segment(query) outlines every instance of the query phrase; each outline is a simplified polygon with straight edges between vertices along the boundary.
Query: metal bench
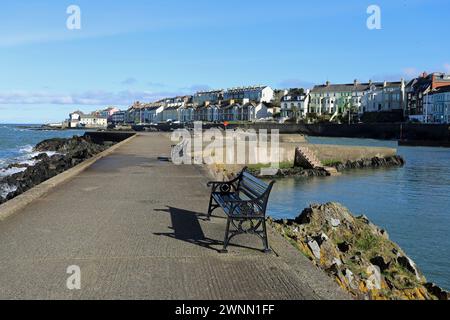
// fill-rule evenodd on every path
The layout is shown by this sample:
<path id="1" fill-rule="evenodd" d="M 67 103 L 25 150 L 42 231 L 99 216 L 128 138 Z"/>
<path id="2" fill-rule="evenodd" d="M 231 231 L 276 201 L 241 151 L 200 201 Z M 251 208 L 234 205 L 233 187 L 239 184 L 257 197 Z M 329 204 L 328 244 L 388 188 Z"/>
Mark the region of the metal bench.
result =
<path id="1" fill-rule="evenodd" d="M 267 235 L 266 222 L 266 212 L 268 200 L 275 181 L 273 181 L 268 184 L 248 173 L 246 168 L 233 180 L 226 182 L 209 182 L 208 185 L 212 190 L 208 211 L 208 221 L 213 211 L 221 207 L 227 216 L 227 223 L 223 248 L 220 253 L 228 253 L 227 248 L 231 239 L 238 235 L 245 234 L 251 234 L 259 236 L 263 242 L 264 248 L 264 252 L 270 252 Z"/>

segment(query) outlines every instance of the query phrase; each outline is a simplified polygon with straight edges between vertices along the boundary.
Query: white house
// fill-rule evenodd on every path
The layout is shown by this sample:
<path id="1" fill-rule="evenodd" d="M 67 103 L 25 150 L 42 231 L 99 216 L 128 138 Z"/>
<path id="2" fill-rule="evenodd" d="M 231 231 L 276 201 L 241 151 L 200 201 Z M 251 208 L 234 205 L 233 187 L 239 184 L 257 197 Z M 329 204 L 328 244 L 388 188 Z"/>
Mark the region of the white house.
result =
<path id="1" fill-rule="evenodd" d="M 161 120 L 159 120 L 163 122 L 172 121 L 178 121 L 178 109 L 180 109 L 176 106 L 172 106 L 170 107 L 162 107 L 161 114 Z M 158 108 L 157 113 L 159 110 Z"/>
<path id="2" fill-rule="evenodd" d="M 141 113 L 142 113 L 142 117 L 140 117 L 140 119 L 139 123 L 151 124 L 152 123 L 157 123 L 161 117 L 160 114 L 161 110 L 161 106 L 152 104 L 148 104 L 143 107 Z"/>
<path id="3" fill-rule="evenodd" d="M 310 92 L 310 98 L 309 102 L 308 113 L 315 113 L 320 115 L 325 114 L 333 115 L 345 113 L 350 106 L 353 109 L 360 110 L 362 97 L 369 89 L 372 83 L 359 83 L 356 79 L 354 83 L 344 84 L 332 84 L 328 81 L 323 85 L 316 85 Z"/>
<path id="4" fill-rule="evenodd" d="M 264 102 L 260 102 L 255 108 L 254 110 L 254 114 L 252 116 L 251 121 L 254 121 L 268 118 L 272 118 L 274 115 L 274 108 L 268 103 Z"/>
<path id="5" fill-rule="evenodd" d="M 368 91 L 362 96 L 361 103 L 360 113 L 373 112 L 390 112 L 394 111 L 403 112 L 406 106 L 406 85 L 403 79 L 399 82 L 389 82 L 371 83 Z"/>
<path id="6" fill-rule="evenodd" d="M 241 100 L 248 99 L 249 101 L 253 101 L 258 103 L 261 102 L 265 102 L 270 103 L 274 98 L 274 91 L 271 87 L 267 86 L 251 86 L 249 87 L 240 87 L 228 89 L 224 94 L 224 100 Z"/>
<path id="7" fill-rule="evenodd" d="M 76 112 L 70 114 L 69 117 L 69 127 L 72 128 L 107 128 L 108 124 L 108 119 L 109 118 L 100 116 L 96 113 L 86 114 L 80 111 L 76 111 Z"/>
<path id="8" fill-rule="evenodd" d="M 281 98 L 281 117 L 284 118 L 298 118 L 296 119 L 304 118 L 308 112 L 309 96 L 309 89 L 306 94 L 300 95 L 287 95 Z"/>
<path id="9" fill-rule="evenodd" d="M 193 97 L 193 101 L 194 105 L 198 106 L 199 105 L 203 105 L 207 103 L 214 104 L 218 103 L 219 101 L 223 99 L 224 91 L 225 90 L 220 89 L 218 90 L 200 91 L 196 93 Z"/>

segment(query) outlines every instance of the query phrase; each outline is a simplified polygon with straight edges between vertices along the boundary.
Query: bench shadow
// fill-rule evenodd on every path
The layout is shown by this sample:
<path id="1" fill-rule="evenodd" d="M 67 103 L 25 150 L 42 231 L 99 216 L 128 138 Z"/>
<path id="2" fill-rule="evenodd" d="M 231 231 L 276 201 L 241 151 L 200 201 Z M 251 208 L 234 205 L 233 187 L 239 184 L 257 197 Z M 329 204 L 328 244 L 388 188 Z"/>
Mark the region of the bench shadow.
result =
<path id="1" fill-rule="evenodd" d="M 199 220 L 206 220 L 206 216 L 203 214 L 179 208 L 168 207 L 167 209 L 157 209 L 154 211 L 169 213 L 171 217 L 172 226 L 168 228 L 173 229 L 173 232 L 167 233 L 154 233 L 154 235 L 163 236 L 193 244 L 218 252 L 222 249 L 223 241 L 212 239 L 206 237 L 201 227 Z M 255 248 L 234 244 L 230 244 L 229 246 L 256 250 Z M 224 233 L 225 231 L 225 224 L 224 226 Z"/>
<path id="2" fill-rule="evenodd" d="M 218 251 L 218 250 L 212 246 L 222 245 L 222 242 L 207 238 L 204 233 L 200 225 L 199 220 L 203 215 L 195 212 L 177 208 L 169 207 L 166 209 L 157 209 L 154 211 L 170 213 L 172 226 L 168 227 L 174 231 L 171 233 L 155 233 L 155 235 L 161 236 L 165 236 L 193 244 L 213 250 Z"/>

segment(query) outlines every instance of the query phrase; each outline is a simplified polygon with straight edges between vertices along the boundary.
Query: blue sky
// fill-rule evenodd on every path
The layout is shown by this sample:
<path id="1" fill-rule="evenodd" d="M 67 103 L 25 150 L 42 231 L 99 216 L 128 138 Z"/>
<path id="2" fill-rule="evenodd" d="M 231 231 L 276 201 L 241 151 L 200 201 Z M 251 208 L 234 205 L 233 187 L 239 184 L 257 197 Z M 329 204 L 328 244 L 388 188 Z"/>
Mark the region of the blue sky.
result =
<path id="1" fill-rule="evenodd" d="M 402 77 L 410 78 L 423 71 L 450 71 L 450 44 L 448 38 L 450 15 L 450 2 L 446 0 L 348 0 L 344 1 L 254 0 L 130 0 L 126 1 L 86 0 L 2 0 L 0 17 L 0 123 L 37 123 L 61 121 L 74 109 L 89 111 L 108 105 L 126 106 L 137 100 L 150 101 L 161 97 L 189 93 L 205 88 L 224 88 L 243 85 L 266 84 L 275 87 L 308 86 L 326 82 L 351 82 L 356 78 L 362 80 L 398 80 Z M 369 30 L 366 26 L 367 6 L 377 4 L 381 8 L 382 30 Z M 81 8 L 81 30 L 66 29 L 67 7 L 73 3 Z"/>

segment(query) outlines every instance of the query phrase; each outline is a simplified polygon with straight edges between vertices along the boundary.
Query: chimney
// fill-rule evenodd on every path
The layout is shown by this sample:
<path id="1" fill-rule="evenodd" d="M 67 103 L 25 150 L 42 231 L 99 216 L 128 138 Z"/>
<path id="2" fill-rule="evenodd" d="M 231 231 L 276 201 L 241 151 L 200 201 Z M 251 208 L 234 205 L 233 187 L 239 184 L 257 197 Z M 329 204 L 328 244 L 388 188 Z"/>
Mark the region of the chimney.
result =
<path id="1" fill-rule="evenodd" d="M 330 84 L 330 81 L 327 80 L 326 83 L 327 88 Z"/>
<path id="2" fill-rule="evenodd" d="M 424 71 L 421 76 L 423 77 L 421 78 L 426 78 L 428 75 L 426 71 Z"/>
<path id="3" fill-rule="evenodd" d="M 384 81 L 383 86 L 385 89 L 387 86 L 387 81 Z"/>
<path id="4" fill-rule="evenodd" d="M 358 81 L 356 78 L 354 81 L 354 86 L 356 87 L 358 85 Z"/>
<path id="5" fill-rule="evenodd" d="M 369 80 L 369 87 L 372 86 L 373 83 L 372 80 Z"/>

